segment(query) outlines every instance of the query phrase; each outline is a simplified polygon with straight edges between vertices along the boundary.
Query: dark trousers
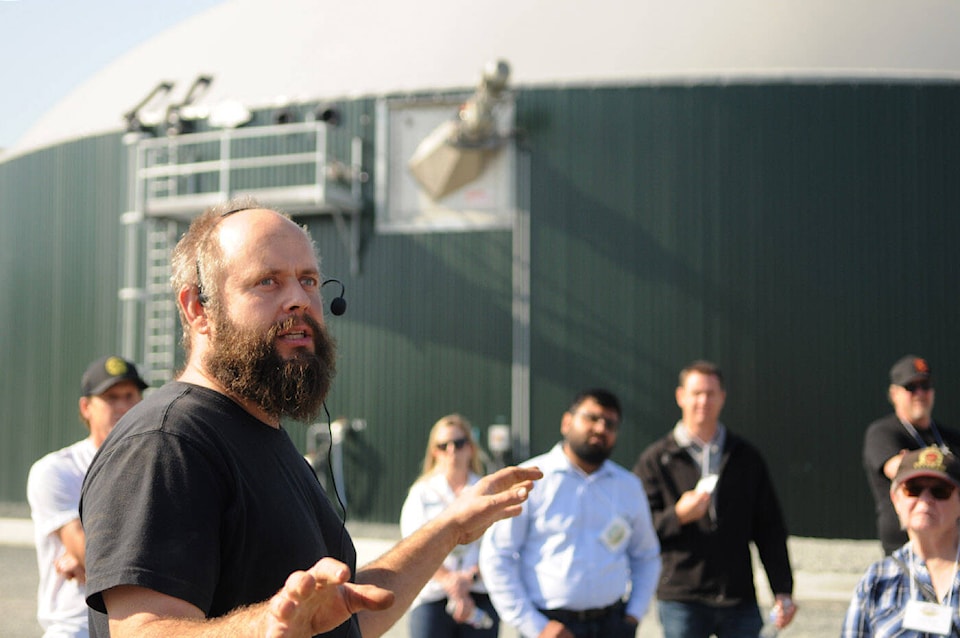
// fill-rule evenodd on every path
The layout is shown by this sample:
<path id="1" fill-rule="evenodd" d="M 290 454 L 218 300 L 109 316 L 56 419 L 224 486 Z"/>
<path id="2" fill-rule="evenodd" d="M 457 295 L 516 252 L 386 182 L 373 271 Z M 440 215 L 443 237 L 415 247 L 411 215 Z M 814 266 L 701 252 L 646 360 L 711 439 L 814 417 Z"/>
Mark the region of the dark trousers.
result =
<path id="1" fill-rule="evenodd" d="M 757 638 L 762 627 L 763 621 L 756 603 L 747 602 L 731 607 L 717 607 L 694 603 L 671 601 L 658 601 L 658 610 L 663 632 L 664 638 L 708 638 L 715 635 L 719 638 Z"/>
<path id="2" fill-rule="evenodd" d="M 447 599 L 419 605 L 408 612 L 408 622 L 410 638 L 497 638 L 499 631 L 499 618 L 487 594 L 471 593 L 474 602 L 477 607 L 484 610 L 494 621 L 492 627 L 485 629 L 478 629 L 466 624 L 457 623 L 445 610 Z"/>

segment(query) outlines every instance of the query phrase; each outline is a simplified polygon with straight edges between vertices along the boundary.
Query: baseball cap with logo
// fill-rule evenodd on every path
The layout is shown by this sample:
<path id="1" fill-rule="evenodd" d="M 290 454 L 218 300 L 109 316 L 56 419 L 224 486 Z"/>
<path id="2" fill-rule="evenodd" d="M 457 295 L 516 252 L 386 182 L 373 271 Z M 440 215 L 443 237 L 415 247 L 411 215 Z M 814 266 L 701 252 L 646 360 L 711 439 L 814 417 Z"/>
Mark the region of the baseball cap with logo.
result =
<path id="1" fill-rule="evenodd" d="M 89 365 L 83 375 L 81 383 L 81 396 L 94 396 L 102 394 L 116 384 L 123 381 L 130 381 L 136 384 L 141 391 L 149 386 L 143 381 L 133 363 L 115 355 L 109 355 L 96 360 Z"/>
<path id="2" fill-rule="evenodd" d="M 891 491 L 895 490 L 904 481 L 921 476 L 939 478 L 960 487 L 960 460 L 949 451 L 945 452 L 935 445 L 906 453 L 902 459 L 898 470 L 891 484 Z"/>
<path id="3" fill-rule="evenodd" d="M 932 373 L 929 363 L 924 358 L 913 355 L 906 355 L 897 361 L 890 369 L 890 377 L 891 383 L 895 385 L 904 386 L 917 381 L 930 381 Z"/>

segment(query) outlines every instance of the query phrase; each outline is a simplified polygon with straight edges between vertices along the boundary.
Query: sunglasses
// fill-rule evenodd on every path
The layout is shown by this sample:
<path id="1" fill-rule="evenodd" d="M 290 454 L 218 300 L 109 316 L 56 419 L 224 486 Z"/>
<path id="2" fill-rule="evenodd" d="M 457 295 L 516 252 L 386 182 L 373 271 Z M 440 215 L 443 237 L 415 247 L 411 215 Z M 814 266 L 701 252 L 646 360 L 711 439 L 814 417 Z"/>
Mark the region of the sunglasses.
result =
<path id="1" fill-rule="evenodd" d="M 906 390 L 911 394 L 919 390 L 927 391 L 933 388 L 932 384 L 928 381 L 918 381 L 920 382 L 915 382 L 902 386 Z"/>
<path id="2" fill-rule="evenodd" d="M 437 442 L 435 445 L 437 449 L 443 451 L 447 451 L 451 443 L 456 450 L 460 450 L 466 446 L 469 440 L 465 438 L 459 438 L 444 442 Z"/>
<path id="3" fill-rule="evenodd" d="M 953 493 L 955 489 L 954 485 L 944 482 L 928 483 L 913 481 L 907 481 L 902 484 L 902 489 L 905 495 L 909 497 L 919 497 L 925 490 L 929 490 L 932 497 L 937 500 L 947 500 Z"/>
<path id="4" fill-rule="evenodd" d="M 581 417 L 591 426 L 603 420 L 605 428 L 612 431 L 618 429 L 619 425 L 619 420 L 615 418 L 607 418 L 602 414 L 583 411 L 577 411 L 575 414 Z"/>

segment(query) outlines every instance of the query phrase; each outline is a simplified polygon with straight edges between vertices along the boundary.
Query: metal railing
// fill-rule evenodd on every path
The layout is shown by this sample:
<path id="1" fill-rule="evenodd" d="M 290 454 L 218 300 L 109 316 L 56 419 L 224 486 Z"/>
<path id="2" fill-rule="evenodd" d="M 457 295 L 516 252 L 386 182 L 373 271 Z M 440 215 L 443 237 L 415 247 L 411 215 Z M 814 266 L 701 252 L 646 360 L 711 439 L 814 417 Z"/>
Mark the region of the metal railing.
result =
<path id="1" fill-rule="evenodd" d="M 208 207 L 240 194 L 250 195 L 269 205 L 296 214 L 320 213 L 333 215 L 339 235 L 350 252 L 352 273 L 359 271 L 360 219 L 362 207 L 362 139 L 352 139 L 349 161 L 340 161 L 327 154 L 327 125 L 319 121 L 185 134 L 159 138 L 135 137 L 129 139 L 131 158 L 130 204 L 134 207 L 123 216 L 127 226 L 125 283 L 119 294 L 122 301 L 122 339 L 124 354 L 138 361 L 151 385 L 159 385 L 173 377 L 178 337 L 176 307 L 169 286 L 169 258 L 183 225 Z"/>
<path id="2" fill-rule="evenodd" d="M 326 125 L 320 121 L 236 129 L 227 129 L 159 138 L 141 139 L 137 144 L 137 189 L 144 214 L 150 216 L 191 217 L 210 205 L 225 200 L 238 193 L 250 194 L 276 205 L 307 212 L 359 211 L 361 204 L 356 182 L 361 179 L 355 157 L 345 161 L 328 157 L 326 149 Z"/>

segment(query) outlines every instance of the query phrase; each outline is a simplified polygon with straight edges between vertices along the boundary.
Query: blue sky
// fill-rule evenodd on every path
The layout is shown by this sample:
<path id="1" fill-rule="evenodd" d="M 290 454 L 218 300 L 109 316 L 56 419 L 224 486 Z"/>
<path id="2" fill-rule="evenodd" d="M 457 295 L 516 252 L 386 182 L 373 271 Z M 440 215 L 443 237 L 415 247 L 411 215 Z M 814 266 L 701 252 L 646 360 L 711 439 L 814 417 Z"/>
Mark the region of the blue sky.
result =
<path id="1" fill-rule="evenodd" d="M 0 0 L 0 148 L 9 147 L 44 113 L 99 70 L 152 36 L 225 0 L 161 0 L 157 2 L 140 2 L 136 0 Z"/>

